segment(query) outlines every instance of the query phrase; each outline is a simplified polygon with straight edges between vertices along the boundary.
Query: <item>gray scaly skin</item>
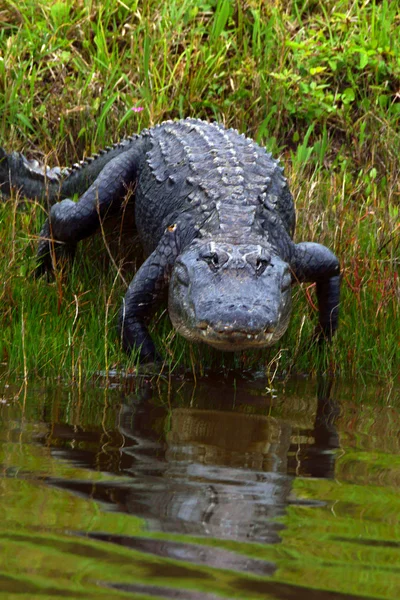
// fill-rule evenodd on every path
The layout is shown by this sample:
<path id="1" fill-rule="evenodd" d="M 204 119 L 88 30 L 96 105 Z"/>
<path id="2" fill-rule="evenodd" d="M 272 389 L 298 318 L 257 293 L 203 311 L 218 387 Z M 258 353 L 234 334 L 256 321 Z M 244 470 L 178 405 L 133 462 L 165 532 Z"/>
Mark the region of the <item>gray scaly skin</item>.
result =
<path id="1" fill-rule="evenodd" d="M 124 142 L 66 175 L 50 172 L 50 177 L 38 168 L 34 174 L 29 172 L 29 162 L 18 155 L 5 155 L 7 178 L 1 175 L 7 193 L 9 184 L 22 187 L 22 192 L 29 197 L 48 197 L 50 202 L 77 193 L 81 194 L 78 202 L 65 199 L 53 205 L 42 231 L 38 250 L 39 274 L 52 269 L 56 254 L 51 248 L 72 255 L 77 242 L 95 232 L 105 215 L 118 212 L 129 188 L 135 191 L 135 221 L 147 258 L 133 279 L 127 291 L 120 314 L 120 327 L 123 346 L 127 353 L 139 348 L 141 360 L 151 360 L 157 355 L 147 325 L 155 309 L 168 297 L 169 315 L 176 330 L 191 341 L 202 341 L 222 350 L 232 351 L 269 346 L 275 343 L 287 329 L 291 308 L 291 285 L 297 282 L 316 282 L 319 313 L 318 336 L 329 341 L 337 328 L 340 284 L 338 259 L 328 248 L 316 243 L 294 243 L 295 212 L 291 194 L 278 162 L 253 141 L 231 129 L 194 119 L 166 122 Z"/>

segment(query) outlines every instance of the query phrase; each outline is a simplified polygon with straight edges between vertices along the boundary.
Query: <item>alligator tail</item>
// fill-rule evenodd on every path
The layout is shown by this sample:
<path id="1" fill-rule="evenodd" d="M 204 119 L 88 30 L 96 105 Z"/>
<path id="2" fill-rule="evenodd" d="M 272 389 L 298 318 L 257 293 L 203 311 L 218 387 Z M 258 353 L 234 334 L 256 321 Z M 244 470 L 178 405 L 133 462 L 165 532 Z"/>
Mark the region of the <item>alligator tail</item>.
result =
<path id="1" fill-rule="evenodd" d="M 3 197 L 10 197 L 12 189 L 17 189 L 25 197 L 43 201 L 47 198 L 50 202 L 54 203 L 58 196 L 60 187 L 60 180 L 62 176 L 62 171 L 58 168 L 51 169 L 45 166 L 41 166 L 37 161 L 29 160 L 23 155 L 17 152 L 7 153 L 4 149 L 0 147 L 0 195 Z"/>
<path id="2" fill-rule="evenodd" d="M 10 197 L 12 189 L 17 189 L 23 197 L 37 200 L 43 203 L 53 204 L 57 201 L 64 198 L 70 198 L 76 195 L 81 195 L 95 180 L 101 171 L 108 162 L 120 154 L 130 149 L 135 143 L 139 136 L 131 136 L 120 142 L 106 148 L 93 156 L 75 164 L 70 168 L 61 169 L 58 167 L 50 168 L 33 160 L 29 160 L 22 154 L 16 152 L 8 153 L 0 146 L 0 197 Z"/>

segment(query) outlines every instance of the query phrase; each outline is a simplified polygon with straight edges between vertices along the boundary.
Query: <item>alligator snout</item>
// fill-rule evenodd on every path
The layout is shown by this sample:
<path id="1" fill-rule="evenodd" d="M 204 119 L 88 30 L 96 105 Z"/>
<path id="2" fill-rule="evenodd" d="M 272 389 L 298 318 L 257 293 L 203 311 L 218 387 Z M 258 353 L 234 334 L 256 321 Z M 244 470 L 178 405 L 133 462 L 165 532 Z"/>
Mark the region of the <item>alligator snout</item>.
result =
<path id="1" fill-rule="evenodd" d="M 268 324 L 261 328 L 248 326 L 245 328 L 239 328 L 234 325 L 217 324 L 215 327 L 210 327 L 217 333 L 223 335 L 227 335 L 241 337 L 252 337 L 261 333 L 273 333 L 274 328 L 272 324 Z"/>
<path id="2" fill-rule="evenodd" d="M 272 341 L 276 329 L 277 321 L 280 321 L 277 314 L 275 319 L 272 314 L 268 315 L 267 312 L 248 304 L 230 304 L 223 310 L 210 311 L 210 307 L 208 306 L 208 317 L 199 318 L 194 325 L 198 332 L 200 338 L 209 344 L 224 350 L 234 350 L 267 345 Z M 214 308 L 219 306 L 216 302 Z"/>
<path id="3" fill-rule="evenodd" d="M 203 332 L 213 332 L 220 335 L 246 339 L 245 338 L 250 339 L 257 335 L 273 333 L 274 328 L 272 324 L 268 324 L 261 328 L 256 327 L 252 328 L 250 326 L 239 328 L 233 324 L 219 323 L 214 326 L 204 320 L 197 323 L 197 329 Z"/>
<path id="4" fill-rule="evenodd" d="M 256 329 L 252 328 L 242 329 L 237 328 L 233 325 L 223 324 L 219 323 L 214 326 L 202 321 L 197 324 L 198 338 L 212 346 L 221 350 L 230 351 L 240 350 L 257 347 L 267 346 L 273 343 L 274 334 L 273 331 L 268 331 L 268 328 L 264 329 Z"/>
<path id="5" fill-rule="evenodd" d="M 203 330 L 210 328 L 217 333 L 224 335 L 237 333 L 245 335 L 250 334 L 252 335 L 264 332 L 273 332 L 279 319 L 279 302 L 266 301 L 264 305 L 259 302 L 253 301 L 249 298 L 247 302 L 226 303 L 223 298 L 216 298 L 212 301 L 196 302 L 194 311 L 197 323 L 199 328 Z"/>

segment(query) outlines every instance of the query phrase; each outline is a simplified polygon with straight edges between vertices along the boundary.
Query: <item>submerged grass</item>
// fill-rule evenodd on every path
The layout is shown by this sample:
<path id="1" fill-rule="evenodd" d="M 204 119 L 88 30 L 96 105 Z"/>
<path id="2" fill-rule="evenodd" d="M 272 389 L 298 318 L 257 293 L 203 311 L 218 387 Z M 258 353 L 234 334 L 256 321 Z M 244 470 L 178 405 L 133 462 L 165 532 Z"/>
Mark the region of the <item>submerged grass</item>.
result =
<path id="1" fill-rule="evenodd" d="M 400 218 L 399 214 L 400 22 L 395 3 L 364 0 L 350 3 L 340 0 L 317 3 L 304 0 L 280 3 L 184 0 L 159 3 L 154 0 L 58 1 L 7 1 L 0 10 L 0 145 L 54 164 L 69 165 L 114 140 L 169 118 L 195 117 L 215 119 L 246 133 L 281 157 L 296 201 L 298 222 L 296 239 L 323 242 L 340 256 L 344 278 L 340 330 L 329 352 L 319 351 L 309 343 L 316 316 L 312 285 L 296 289 L 292 323 L 281 343 L 269 350 L 232 357 L 184 342 L 174 333 L 162 313 L 153 322 L 153 330 L 169 371 L 182 365 L 197 374 L 210 367 L 312 372 L 322 367 L 350 375 L 362 372 L 394 378 L 399 375 L 400 353 Z M 112 240 L 105 249 L 104 237 L 83 243 L 71 272 L 59 274 L 52 283 L 32 279 L 37 234 L 45 217 L 45 209 L 33 202 L 22 204 L 18 194 L 0 205 L 0 355 L 6 373 L 52 375 L 78 380 L 110 368 L 132 368 L 136 360 L 122 355 L 115 325 L 118 308 L 135 267 Z"/>

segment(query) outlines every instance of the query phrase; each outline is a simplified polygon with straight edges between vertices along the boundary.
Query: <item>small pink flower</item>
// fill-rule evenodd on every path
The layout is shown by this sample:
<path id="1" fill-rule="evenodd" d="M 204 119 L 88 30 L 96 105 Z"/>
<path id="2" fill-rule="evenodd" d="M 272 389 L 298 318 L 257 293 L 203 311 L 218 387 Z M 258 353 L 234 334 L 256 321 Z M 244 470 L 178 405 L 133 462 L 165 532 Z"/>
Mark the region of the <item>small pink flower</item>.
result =
<path id="1" fill-rule="evenodd" d="M 143 111 L 144 108 L 140 106 L 136 107 L 132 107 L 131 110 L 136 113 L 138 113 L 142 111 Z"/>

